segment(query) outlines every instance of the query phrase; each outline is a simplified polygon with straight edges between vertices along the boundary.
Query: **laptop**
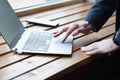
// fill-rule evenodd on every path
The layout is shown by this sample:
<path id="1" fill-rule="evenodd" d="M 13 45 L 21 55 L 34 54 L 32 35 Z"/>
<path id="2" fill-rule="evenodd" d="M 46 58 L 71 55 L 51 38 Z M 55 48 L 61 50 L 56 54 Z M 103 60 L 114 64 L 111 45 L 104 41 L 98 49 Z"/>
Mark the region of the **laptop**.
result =
<path id="1" fill-rule="evenodd" d="M 20 54 L 23 53 L 31 53 L 35 54 L 33 53 L 40 54 L 52 54 L 67 55 L 71 55 L 72 53 L 72 49 L 73 37 L 71 36 L 69 36 L 67 40 L 63 43 L 61 43 L 61 40 L 64 35 L 64 34 L 58 37 L 59 38 L 54 38 L 52 33 L 48 31 L 34 30 L 25 29 L 18 17 L 16 15 L 14 11 L 10 5 L 7 0 L 0 0 L 0 31 L 2 35 L 6 41 L 11 50 L 15 51 L 15 52 Z"/>

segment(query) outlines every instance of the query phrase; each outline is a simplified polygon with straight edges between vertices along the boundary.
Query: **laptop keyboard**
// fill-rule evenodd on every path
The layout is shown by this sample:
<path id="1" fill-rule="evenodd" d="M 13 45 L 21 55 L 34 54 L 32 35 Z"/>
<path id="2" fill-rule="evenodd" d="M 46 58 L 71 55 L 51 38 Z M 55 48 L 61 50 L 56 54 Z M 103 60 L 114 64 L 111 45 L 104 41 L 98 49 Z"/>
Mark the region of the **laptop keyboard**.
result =
<path id="1" fill-rule="evenodd" d="M 23 50 L 27 50 L 38 51 L 44 51 L 48 50 L 49 45 L 51 41 L 52 36 L 53 35 L 47 32 L 32 32 L 31 35 L 27 41 L 24 47 L 23 46 Z"/>

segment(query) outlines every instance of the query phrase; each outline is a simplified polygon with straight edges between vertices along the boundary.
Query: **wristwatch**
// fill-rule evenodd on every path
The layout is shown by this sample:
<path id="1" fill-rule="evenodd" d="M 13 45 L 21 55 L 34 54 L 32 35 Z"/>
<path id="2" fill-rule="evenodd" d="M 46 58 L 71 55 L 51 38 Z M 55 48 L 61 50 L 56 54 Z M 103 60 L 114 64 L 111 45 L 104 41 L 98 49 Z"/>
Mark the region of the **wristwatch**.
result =
<path id="1" fill-rule="evenodd" d="M 115 34 L 113 38 L 113 41 L 116 45 L 120 46 L 120 28 Z"/>

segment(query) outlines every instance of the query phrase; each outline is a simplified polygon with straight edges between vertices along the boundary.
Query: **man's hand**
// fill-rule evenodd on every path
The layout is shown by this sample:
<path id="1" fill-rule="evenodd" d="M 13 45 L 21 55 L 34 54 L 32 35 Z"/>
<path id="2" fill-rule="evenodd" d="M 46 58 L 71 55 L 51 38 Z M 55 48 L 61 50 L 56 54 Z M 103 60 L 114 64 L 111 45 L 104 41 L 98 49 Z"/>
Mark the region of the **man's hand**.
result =
<path id="1" fill-rule="evenodd" d="M 59 28 L 58 27 L 57 31 L 53 32 L 55 38 L 56 37 L 60 35 L 65 32 L 66 32 L 64 37 L 62 41 L 63 42 L 66 40 L 69 35 L 75 36 L 76 35 L 80 33 L 87 34 L 92 30 L 92 25 L 90 25 L 87 21 L 83 21 L 81 22 L 75 23 L 70 26 Z"/>
<path id="2" fill-rule="evenodd" d="M 99 42 L 96 42 L 85 47 L 81 47 L 82 52 L 83 51 L 88 55 L 102 54 L 108 53 L 114 51 L 119 48 L 113 41 L 112 38 L 110 39 L 103 40 Z"/>

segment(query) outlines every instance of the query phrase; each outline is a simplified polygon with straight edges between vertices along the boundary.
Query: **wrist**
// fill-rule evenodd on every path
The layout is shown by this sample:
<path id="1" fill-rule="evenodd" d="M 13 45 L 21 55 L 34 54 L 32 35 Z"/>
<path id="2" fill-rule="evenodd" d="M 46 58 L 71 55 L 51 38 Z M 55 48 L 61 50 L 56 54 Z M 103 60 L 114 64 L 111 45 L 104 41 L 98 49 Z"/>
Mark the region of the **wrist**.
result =
<path id="1" fill-rule="evenodd" d="M 95 30 L 95 26 L 87 21 L 86 21 L 88 24 L 88 28 L 89 26 L 90 31 L 94 32 Z"/>
<path id="2" fill-rule="evenodd" d="M 89 23 L 88 22 L 88 27 L 90 31 L 94 32 L 94 25 L 93 25 Z"/>

